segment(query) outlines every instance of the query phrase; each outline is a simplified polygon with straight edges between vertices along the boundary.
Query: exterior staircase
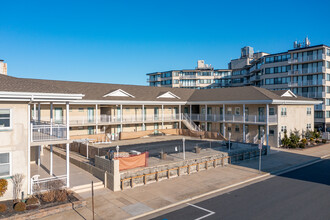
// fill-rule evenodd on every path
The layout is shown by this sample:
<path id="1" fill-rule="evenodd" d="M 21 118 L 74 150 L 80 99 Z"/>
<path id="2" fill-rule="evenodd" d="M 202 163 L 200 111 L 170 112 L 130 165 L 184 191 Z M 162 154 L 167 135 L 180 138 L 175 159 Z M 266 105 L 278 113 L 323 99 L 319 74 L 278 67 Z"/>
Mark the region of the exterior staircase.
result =
<path id="1" fill-rule="evenodd" d="M 191 119 L 188 114 L 182 114 L 182 121 L 186 127 L 190 130 L 195 131 L 201 131 L 201 130 Z"/>

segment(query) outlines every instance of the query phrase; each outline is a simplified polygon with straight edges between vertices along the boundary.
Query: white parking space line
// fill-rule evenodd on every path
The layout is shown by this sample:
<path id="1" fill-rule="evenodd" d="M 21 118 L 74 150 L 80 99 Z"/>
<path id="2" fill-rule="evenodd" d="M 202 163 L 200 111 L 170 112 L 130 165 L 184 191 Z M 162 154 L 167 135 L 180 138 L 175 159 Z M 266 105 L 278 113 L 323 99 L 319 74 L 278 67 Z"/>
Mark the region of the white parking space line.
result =
<path id="1" fill-rule="evenodd" d="M 194 220 L 200 220 L 212 215 L 216 213 L 214 212 L 209 210 L 195 205 L 194 204 L 186 203 L 190 206 L 195 207 L 195 208 L 200 209 L 206 212 L 208 212 L 208 214 L 203 216 L 196 219 Z"/>

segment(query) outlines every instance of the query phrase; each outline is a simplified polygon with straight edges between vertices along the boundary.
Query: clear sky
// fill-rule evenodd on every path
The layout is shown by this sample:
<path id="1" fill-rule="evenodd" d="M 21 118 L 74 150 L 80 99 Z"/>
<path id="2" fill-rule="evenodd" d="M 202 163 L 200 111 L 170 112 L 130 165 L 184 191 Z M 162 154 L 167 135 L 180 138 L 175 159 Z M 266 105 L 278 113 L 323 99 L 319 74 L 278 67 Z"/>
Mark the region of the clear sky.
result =
<path id="1" fill-rule="evenodd" d="M 0 22 L 0 59 L 4 59 L 8 66 L 8 75 L 20 77 L 129 84 L 146 85 L 146 73 L 176 69 L 195 68 L 198 59 L 202 59 L 216 68 L 226 68 L 229 60 L 240 56 L 240 48 L 247 45 L 254 47 L 254 51 L 261 51 L 271 53 L 281 52 L 292 48 L 294 39 L 302 41 L 308 34 L 313 45 L 320 44 L 330 45 L 330 18 L 329 14 L 330 6 L 329 0 L 299 1 L 282 0 L 272 1 L 213 1 L 153 0 L 131 1 L 127 0 L 111 1 L 97 1 L 43 0 L 21 1 L 9 0 L 1 2 Z"/>

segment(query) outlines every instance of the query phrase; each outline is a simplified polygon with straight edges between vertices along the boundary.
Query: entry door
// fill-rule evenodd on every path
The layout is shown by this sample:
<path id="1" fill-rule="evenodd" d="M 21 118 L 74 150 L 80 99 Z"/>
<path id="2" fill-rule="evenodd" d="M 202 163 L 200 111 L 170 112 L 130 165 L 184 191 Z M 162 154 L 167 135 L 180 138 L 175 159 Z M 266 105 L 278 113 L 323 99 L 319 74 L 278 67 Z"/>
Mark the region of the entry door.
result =
<path id="1" fill-rule="evenodd" d="M 249 110 L 248 107 L 245 107 L 245 121 L 248 121 L 249 116 L 248 118 L 249 114 Z"/>
<path id="2" fill-rule="evenodd" d="M 188 108 L 189 107 L 184 107 L 184 113 L 187 114 L 189 113 Z"/>
<path id="3" fill-rule="evenodd" d="M 174 107 L 174 118 L 177 119 L 178 118 L 177 115 L 179 114 L 178 107 Z"/>
<path id="4" fill-rule="evenodd" d="M 89 126 L 88 129 L 88 135 L 93 135 L 94 133 L 94 127 L 93 126 Z"/>
<path id="5" fill-rule="evenodd" d="M 95 122 L 94 121 L 94 108 L 88 108 L 87 115 L 87 119 L 89 123 Z"/>
<path id="6" fill-rule="evenodd" d="M 260 122 L 264 122 L 265 120 L 265 108 L 263 107 L 259 107 L 258 110 L 259 120 Z"/>
<path id="7" fill-rule="evenodd" d="M 63 112 L 62 108 L 55 108 L 55 110 L 54 119 L 56 124 L 62 124 L 63 122 Z"/>
<path id="8" fill-rule="evenodd" d="M 117 118 L 116 116 L 117 120 L 117 121 L 121 121 L 121 108 L 119 107 L 117 107 Z"/>
<path id="9" fill-rule="evenodd" d="M 158 134 L 158 127 L 159 129 L 158 123 L 155 123 L 154 126 L 154 131 L 155 129 L 154 134 Z"/>
<path id="10" fill-rule="evenodd" d="M 159 118 L 159 108 L 158 107 L 154 107 L 154 120 L 158 120 Z"/>
<path id="11" fill-rule="evenodd" d="M 261 139 L 262 135 L 266 134 L 265 133 L 265 130 L 263 125 L 259 125 L 258 128 L 258 139 Z"/>

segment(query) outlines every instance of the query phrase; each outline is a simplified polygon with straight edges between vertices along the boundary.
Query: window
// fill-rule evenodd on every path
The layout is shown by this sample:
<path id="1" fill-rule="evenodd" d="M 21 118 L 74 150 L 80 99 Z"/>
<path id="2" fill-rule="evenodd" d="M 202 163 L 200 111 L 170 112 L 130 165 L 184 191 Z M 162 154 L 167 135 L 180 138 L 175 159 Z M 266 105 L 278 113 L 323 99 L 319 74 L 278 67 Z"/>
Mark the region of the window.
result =
<path id="1" fill-rule="evenodd" d="M 273 130 L 269 130 L 269 136 L 274 136 L 275 131 Z"/>
<path id="2" fill-rule="evenodd" d="M 235 115 L 240 115 L 240 107 L 235 107 Z"/>
<path id="3" fill-rule="evenodd" d="M 314 118 L 323 118 L 323 112 L 316 111 L 314 114 Z"/>
<path id="4" fill-rule="evenodd" d="M 281 132 L 283 132 L 287 131 L 287 127 L 285 126 L 281 126 Z"/>
<path id="5" fill-rule="evenodd" d="M 11 127 L 11 110 L 9 109 L 0 109 L 0 129 L 12 128 Z"/>
<path id="6" fill-rule="evenodd" d="M 330 118 L 330 111 L 326 111 L 326 118 Z"/>
<path id="7" fill-rule="evenodd" d="M 273 108 L 269 108 L 269 115 L 275 115 L 275 109 Z"/>
<path id="8" fill-rule="evenodd" d="M 238 133 L 240 129 L 239 130 L 239 125 L 235 125 L 235 132 L 237 132 Z"/>
<path id="9" fill-rule="evenodd" d="M 286 107 L 282 107 L 284 108 L 281 108 L 281 116 L 286 116 L 287 114 L 287 112 Z"/>
<path id="10" fill-rule="evenodd" d="M 0 176 L 7 176 L 11 175 L 10 154 L 11 153 L 0 153 Z"/>
<path id="11" fill-rule="evenodd" d="M 232 115 L 232 108 L 230 107 L 227 108 L 227 113 L 228 115 Z"/>
<path id="12" fill-rule="evenodd" d="M 307 107 L 307 115 L 311 115 L 312 112 L 311 107 Z"/>
<path id="13" fill-rule="evenodd" d="M 84 108 L 79 108 L 78 110 L 79 112 L 83 112 L 84 110 Z"/>
<path id="14" fill-rule="evenodd" d="M 228 127 L 228 132 L 231 132 L 231 127 Z"/>
<path id="15" fill-rule="evenodd" d="M 307 130 L 311 130 L 311 124 L 307 124 L 307 128 L 306 126 Z"/>

